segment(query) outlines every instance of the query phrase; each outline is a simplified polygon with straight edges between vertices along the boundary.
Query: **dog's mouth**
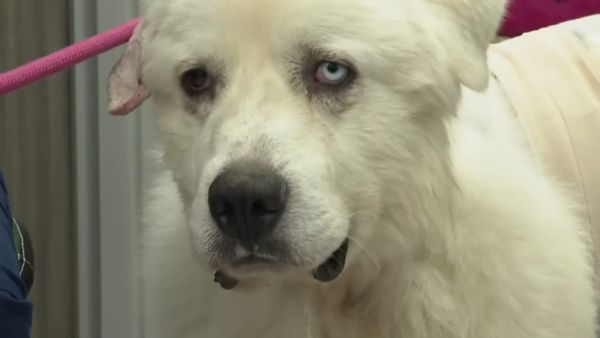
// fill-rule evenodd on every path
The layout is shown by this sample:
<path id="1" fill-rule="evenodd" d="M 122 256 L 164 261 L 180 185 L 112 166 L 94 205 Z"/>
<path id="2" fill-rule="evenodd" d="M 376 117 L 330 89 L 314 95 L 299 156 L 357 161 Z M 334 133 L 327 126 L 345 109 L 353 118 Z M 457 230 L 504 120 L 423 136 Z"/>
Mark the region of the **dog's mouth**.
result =
<path id="1" fill-rule="evenodd" d="M 342 272 L 345 266 L 348 249 L 348 239 L 346 239 L 339 248 L 335 251 L 321 264 L 312 272 L 313 277 L 318 281 L 325 283 L 335 280 Z M 221 270 L 218 270 L 214 276 L 214 281 L 219 284 L 223 288 L 228 290 L 236 287 L 238 283 L 237 279 L 227 274 Z"/>

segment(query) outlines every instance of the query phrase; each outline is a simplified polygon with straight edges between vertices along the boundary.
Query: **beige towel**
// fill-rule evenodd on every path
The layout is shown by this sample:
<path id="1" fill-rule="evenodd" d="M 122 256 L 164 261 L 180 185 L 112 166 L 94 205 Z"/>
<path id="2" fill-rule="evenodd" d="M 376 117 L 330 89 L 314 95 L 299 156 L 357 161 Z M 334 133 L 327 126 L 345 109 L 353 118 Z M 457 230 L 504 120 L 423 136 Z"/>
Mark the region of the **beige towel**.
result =
<path id="1" fill-rule="evenodd" d="M 511 105 L 540 166 L 546 171 L 568 185 L 585 205 L 594 249 L 594 262 L 596 273 L 600 273 L 600 53 L 598 41 L 600 37 L 600 16 L 593 16 L 578 21 L 547 28 L 493 45 L 490 50 L 490 70 L 499 83 Z M 583 27 L 584 34 L 577 34 L 576 27 Z M 596 44 L 591 43 L 595 38 Z"/>

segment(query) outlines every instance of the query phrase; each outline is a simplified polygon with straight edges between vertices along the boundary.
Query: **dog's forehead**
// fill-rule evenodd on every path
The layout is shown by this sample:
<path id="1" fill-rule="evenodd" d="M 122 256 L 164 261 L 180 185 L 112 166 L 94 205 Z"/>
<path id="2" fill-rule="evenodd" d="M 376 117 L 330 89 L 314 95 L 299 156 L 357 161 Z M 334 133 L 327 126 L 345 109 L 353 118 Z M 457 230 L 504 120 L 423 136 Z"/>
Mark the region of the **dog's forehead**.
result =
<path id="1" fill-rule="evenodd" d="M 380 19 L 384 13 L 379 11 L 385 8 L 388 13 L 392 7 L 381 3 L 400 3 L 398 0 L 381 0 L 377 1 L 367 0 L 251 0 L 154 0 L 147 14 L 148 18 L 156 25 L 158 34 L 170 35 L 174 39 L 185 40 L 200 35 L 211 35 L 216 43 L 234 40 L 236 44 L 251 40 L 255 43 L 261 41 L 260 37 L 265 37 L 264 41 L 270 41 L 277 35 L 292 39 L 294 35 L 301 35 L 306 38 L 327 34 L 336 34 L 344 36 L 356 36 L 368 30 L 374 20 Z"/>
<path id="2" fill-rule="evenodd" d="M 314 51 L 324 51 L 348 60 L 361 67 L 362 72 L 376 71 L 387 62 L 391 62 L 398 55 L 414 55 L 401 52 L 410 49 L 421 41 L 412 33 L 411 18 L 418 15 L 407 6 L 424 0 L 244 0 L 154 0 L 146 12 L 147 29 L 144 41 L 143 65 L 146 81 L 154 90 L 180 76 L 185 70 L 198 65 L 205 65 L 231 79 L 231 75 L 242 76 L 235 79 L 254 78 L 246 76 L 261 70 L 281 74 L 281 70 L 303 60 Z"/>

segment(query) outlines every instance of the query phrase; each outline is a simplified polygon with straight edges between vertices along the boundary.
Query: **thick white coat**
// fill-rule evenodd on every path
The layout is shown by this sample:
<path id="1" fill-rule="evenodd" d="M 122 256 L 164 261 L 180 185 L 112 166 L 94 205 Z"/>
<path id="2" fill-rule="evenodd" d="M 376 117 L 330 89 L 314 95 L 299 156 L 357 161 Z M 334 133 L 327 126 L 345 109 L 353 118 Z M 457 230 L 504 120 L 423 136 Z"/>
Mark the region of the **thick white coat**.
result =
<path id="1" fill-rule="evenodd" d="M 509 113 L 499 88 L 488 76 L 485 55 L 504 10 L 505 0 L 288 0 L 155 0 L 149 4 L 142 34 L 142 72 L 145 85 L 150 90 L 158 122 L 160 161 L 164 167 L 149 190 L 144 214 L 146 221 L 142 261 L 146 286 L 145 336 L 165 338 L 313 337 L 318 338 L 593 338 L 596 307 L 587 241 L 575 203 L 555 182 L 537 169 Z M 212 282 L 211 240 L 217 231 L 210 218 L 206 203 L 207 186 L 228 161 L 248 157 L 269 159 L 297 188 L 279 234 L 294 247 L 299 268 L 288 274 L 239 274 L 238 278 L 269 283 L 268 288 L 256 283 L 227 292 Z M 293 87 L 288 78 L 290 62 L 301 56 L 303 47 L 326 49 L 351 60 L 358 71 L 357 83 L 340 101 L 315 100 Z M 177 74 L 184 68 L 204 61 L 218 63 L 224 71 L 225 84 L 214 101 L 190 103 L 179 86 Z M 321 284 L 310 279 L 310 270 L 327 258 L 346 236 L 350 238 L 349 261 L 343 274 L 333 283 Z"/>

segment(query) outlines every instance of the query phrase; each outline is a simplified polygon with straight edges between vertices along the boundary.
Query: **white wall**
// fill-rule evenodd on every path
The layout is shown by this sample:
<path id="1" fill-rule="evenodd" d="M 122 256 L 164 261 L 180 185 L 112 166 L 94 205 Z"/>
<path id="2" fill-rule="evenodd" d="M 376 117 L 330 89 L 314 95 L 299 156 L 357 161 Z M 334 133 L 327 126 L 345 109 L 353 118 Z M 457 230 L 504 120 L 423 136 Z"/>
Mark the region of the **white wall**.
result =
<path id="1" fill-rule="evenodd" d="M 142 109 L 127 116 L 118 118 L 109 116 L 106 107 L 106 77 L 123 48 L 119 48 L 76 67 L 74 74 L 74 117 L 76 190 L 78 237 L 79 313 L 79 338 L 143 338 L 140 313 L 142 308 L 141 290 L 144 285 L 137 279 L 137 258 L 140 221 L 139 212 L 145 165 L 142 155 L 149 122 Z M 74 40 L 80 40 L 136 17 L 138 13 L 138 0 L 73 0 Z"/>

